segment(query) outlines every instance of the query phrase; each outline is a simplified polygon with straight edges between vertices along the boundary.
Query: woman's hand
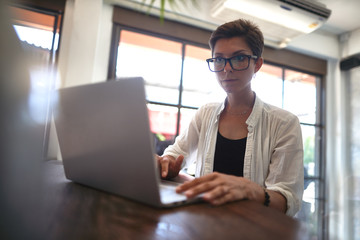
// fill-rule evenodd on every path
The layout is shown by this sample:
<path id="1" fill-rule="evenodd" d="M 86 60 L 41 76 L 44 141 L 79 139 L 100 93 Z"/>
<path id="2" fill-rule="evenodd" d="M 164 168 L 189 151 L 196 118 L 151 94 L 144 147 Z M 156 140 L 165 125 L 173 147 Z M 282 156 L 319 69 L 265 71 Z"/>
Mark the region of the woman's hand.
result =
<path id="1" fill-rule="evenodd" d="M 253 182 L 244 178 L 215 172 L 196 179 L 190 182 L 185 183 L 181 185 L 176 189 L 178 193 L 184 192 L 187 197 L 190 198 L 197 196 L 195 195 L 203 194 L 203 199 L 209 202 L 214 205 L 220 205 L 228 202 L 245 199 L 254 199 L 258 195 L 264 195 L 264 191 L 260 186 Z"/>
<path id="2" fill-rule="evenodd" d="M 188 198 L 192 198 L 200 194 L 203 194 L 203 199 L 214 205 L 220 205 L 229 202 L 246 199 L 253 200 L 262 203 L 265 201 L 265 193 L 263 188 L 259 185 L 245 178 L 214 172 L 181 185 L 175 190 L 179 193 L 184 193 Z M 277 192 L 268 190 L 270 197 L 270 206 L 284 212 L 286 211 L 286 200 L 284 196 Z"/>
<path id="3" fill-rule="evenodd" d="M 165 178 L 168 179 L 176 177 L 181 169 L 181 167 L 184 157 L 183 155 L 179 155 L 176 159 L 173 157 L 168 155 L 162 156 L 160 156 L 156 155 L 159 167 L 160 167 L 160 173 L 161 177 L 165 179 Z"/>

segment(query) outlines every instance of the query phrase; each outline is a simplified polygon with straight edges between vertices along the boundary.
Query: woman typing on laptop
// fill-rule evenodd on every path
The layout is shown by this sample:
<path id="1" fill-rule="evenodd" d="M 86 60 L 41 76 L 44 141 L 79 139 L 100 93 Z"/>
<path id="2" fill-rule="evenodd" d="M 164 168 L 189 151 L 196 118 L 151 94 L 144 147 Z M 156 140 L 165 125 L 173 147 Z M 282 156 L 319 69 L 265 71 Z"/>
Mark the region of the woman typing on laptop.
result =
<path id="1" fill-rule="evenodd" d="M 303 191 L 303 151 L 301 131 L 299 122 L 296 116 L 284 110 L 262 102 L 251 89 L 251 80 L 261 67 L 263 63 L 262 52 L 264 44 L 262 33 L 257 26 L 248 21 L 240 19 L 235 21 L 223 24 L 214 31 L 209 40 L 213 58 L 207 59 L 210 71 L 215 72 L 219 85 L 223 88 L 227 96 L 223 103 L 213 103 L 205 105 L 198 110 L 191 122 L 187 130 L 176 139 L 175 143 L 166 149 L 163 156 L 158 156 L 162 179 L 176 177 L 190 155 L 196 154 L 196 179 L 182 184 L 177 188 L 177 192 L 184 192 L 189 199 L 203 193 L 203 199 L 215 205 L 219 205 L 234 201 L 245 199 L 253 200 L 283 212 L 293 217 L 300 209 Z"/>

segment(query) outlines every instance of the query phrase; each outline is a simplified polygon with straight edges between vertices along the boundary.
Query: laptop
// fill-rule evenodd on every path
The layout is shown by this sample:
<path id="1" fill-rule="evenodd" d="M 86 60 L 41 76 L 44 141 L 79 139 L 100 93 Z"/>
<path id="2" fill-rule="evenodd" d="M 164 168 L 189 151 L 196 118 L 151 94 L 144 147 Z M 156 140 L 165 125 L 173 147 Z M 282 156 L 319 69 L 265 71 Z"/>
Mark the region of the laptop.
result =
<path id="1" fill-rule="evenodd" d="M 176 193 L 175 188 L 179 183 L 161 181 L 160 175 L 155 156 L 153 141 L 153 135 L 150 131 L 144 84 L 144 79 L 136 77 L 66 88 L 58 90 L 58 101 L 54 116 L 64 168 L 66 178 L 75 182 L 108 192 L 150 205 L 158 207 L 170 207 L 177 206 L 192 202 L 199 199 L 187 199 L 185 195 Z"/>

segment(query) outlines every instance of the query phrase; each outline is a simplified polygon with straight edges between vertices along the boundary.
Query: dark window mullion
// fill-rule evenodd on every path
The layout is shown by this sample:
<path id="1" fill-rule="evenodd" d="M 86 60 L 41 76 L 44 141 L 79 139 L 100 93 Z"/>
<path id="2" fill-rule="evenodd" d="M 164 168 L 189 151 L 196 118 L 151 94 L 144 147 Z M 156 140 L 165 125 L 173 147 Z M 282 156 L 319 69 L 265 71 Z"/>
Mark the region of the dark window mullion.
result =
<path id="1" fill-rule="evenodd" d="M 319 171 L 318 173 L 320 177 L 318 195 L 318 197 L 325 199 L 326 193 L 326 180 L 325 182 L 326 177 L 325 146 L 325 107 L 326 101 L 324 87 L 324 77 L 318 77 L 316 82 L 317 100 L 317 110 L 316 108 L 317 114 L 316 123 L 321 126 L 316 128 L 316 143 L 317 162 L 319 167 Z M 327 216 L 326 218 L 327 212 L 325 206 L 325 200 L 320 202 L 318 206 L 319 210 L 319 216 L 320 222 L 318 229 L 320 239 L 325 239 L 327 235 L 328 227 Z"/>
<path id="2" fill-rule="evenodd" d="M 181 70 L 179 86 L 179 92 L 178 109 L 177 117 L 176 130 L 176 136 L 178 136 L 180 131 L 180 123 L 182 102 L 183 84 L 183 74 L 184 68 L 185 52 L 185 48 L 186 46 L 183 42 L 182 47 L 182 59 Z"/>
<path id="3" fill-rule="evenodd" d="M 282 71 L 282 108 L 284 108 L 284 104 L 285 90 L 285 69 L 283 66 Z"/>
<path id="4" fill-rule="evenodd" d="M 54 17 L 53 30 L 53 34 L 51 46 L 50 54 L 50 58 L 49 60 L 51 65 L 53 63 L 55 56 L 55 49 L 54 49 L 56 37 L 58 21 L 59 19 L 58 15 L 55 15 Z"/>
<path id="5" fill-rule="evenodd" d="M 111 43 L 112 49 L 115 48 L 113 49 L 115 50 L 110 50 L 109 59 L 109 65 L 107 77 L 107 80 L 115 80 L 116 76 L 117 66 L 118 50 L 120 42 L 122 29 L 118 24 L 114 24 L 112 28 L 112 32 Z"/>
<path id="6" fill-rule="evenodd" d="M 310 126 L 320 128 L 322 128 L 322 125 L 318 124 L 314 124 L 302 122 L 300 122 L 300 124 L 306 126 Z"/>

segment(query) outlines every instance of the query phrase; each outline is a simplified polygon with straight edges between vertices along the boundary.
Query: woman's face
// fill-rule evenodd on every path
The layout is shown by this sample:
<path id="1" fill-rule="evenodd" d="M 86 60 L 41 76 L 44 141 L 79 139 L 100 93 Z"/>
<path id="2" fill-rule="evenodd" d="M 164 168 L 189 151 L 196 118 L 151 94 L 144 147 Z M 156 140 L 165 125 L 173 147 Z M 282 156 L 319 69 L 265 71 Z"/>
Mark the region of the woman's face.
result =
<path id="1" fill-rule="evenodd" d="M 237 71 L 232 69 L 228 61 L 226 64 L 224 70 L 220 72 L 216 72 L 217 79 L 222 88 L 228 93 L 243 93 L 247 91 L 251 91 L 251 81 L 253 76 L 260 68 L 263 61 L 260 57 L 255 63 L 255 59 L 250 59 L 249 67 L 245 70 Z M 215 45 L 214 50 L 214 58 L 219 57 L 228 58 L 243 54 L 246 55 L 253 55 L 253 53 L 245 41 L 243 37 L 234 37 L 230 38 L 223 38 L 218 40 Z"/>

